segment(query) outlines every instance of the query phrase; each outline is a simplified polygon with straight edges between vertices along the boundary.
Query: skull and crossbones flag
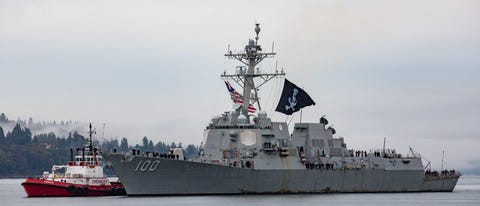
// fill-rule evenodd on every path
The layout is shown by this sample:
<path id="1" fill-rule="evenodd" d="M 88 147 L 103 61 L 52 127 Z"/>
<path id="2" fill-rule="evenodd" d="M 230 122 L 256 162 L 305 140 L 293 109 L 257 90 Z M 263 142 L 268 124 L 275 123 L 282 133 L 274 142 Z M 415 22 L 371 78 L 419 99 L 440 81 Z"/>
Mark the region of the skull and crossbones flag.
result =
<path id="1" fill-rule="evenodd" d="M 297 86 L 286 79 L 285 79 L 283 91 L 277 107 L 275 111 L 283 113 L 287 115 L 291 115 L 295 112 L 300 111 L 301 108 L 308 106 L 315 105 L 315 103 L 309 95 L 302 89 Z"/>

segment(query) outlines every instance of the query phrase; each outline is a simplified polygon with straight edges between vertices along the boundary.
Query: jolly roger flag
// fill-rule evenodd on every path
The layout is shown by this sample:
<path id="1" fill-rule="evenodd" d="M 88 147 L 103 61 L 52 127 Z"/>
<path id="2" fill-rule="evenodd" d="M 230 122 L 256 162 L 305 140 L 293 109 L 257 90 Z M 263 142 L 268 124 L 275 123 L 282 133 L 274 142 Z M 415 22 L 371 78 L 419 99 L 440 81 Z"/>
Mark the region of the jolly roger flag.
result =
<path id="1" fill-rule="evenodd" d="M 308 106 L 315 105 L 315 103 L 309 95 L 302 89 L 297 86 L 286 79 L 285 78 L 284 86 L 280 100 L 277 107 L 275 111 L 276 111 L 289 115 L 293 114 L 295 112 L 300 111 L 301 108 Z"/>

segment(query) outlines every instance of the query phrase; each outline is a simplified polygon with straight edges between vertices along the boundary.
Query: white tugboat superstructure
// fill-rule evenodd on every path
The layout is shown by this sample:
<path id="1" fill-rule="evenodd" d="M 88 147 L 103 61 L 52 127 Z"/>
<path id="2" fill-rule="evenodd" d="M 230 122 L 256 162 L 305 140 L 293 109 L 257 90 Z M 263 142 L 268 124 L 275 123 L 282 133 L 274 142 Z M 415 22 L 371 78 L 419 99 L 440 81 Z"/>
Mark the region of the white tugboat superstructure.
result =
<path id="1" fill-rule="evenodd" d="M 29 197 L 57 197 L 80 196 L 100 196 L 121 195 L 125 195 L 125 191 L 122 184 L 117 181 L 112 181 L 103 173 L 104 163 L 102 154 L 99 149 L 93 146 L 93 134 L 96 132 L 92 130 L 92 126 L 90 123 L 89 137 L 88 142 L 85 147 L 76 149 L 76 155 L 74 155 L 74 150 L 70 148 L 70 161 L 65 165 L 53 165 L 51 172 L 45 171 L 41 177 L 35 178 L 28 178 L 21 184 Z"/>

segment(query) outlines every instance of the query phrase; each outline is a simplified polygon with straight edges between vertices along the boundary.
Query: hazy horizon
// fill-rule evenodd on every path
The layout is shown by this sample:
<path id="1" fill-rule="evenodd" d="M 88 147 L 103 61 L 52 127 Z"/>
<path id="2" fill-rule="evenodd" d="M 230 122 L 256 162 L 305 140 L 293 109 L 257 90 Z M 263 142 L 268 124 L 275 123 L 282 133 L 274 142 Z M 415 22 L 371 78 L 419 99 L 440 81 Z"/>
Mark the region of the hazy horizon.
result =
<path id="1" fill-rule="evenodd" d="M 71 120 L 86 123 L 91 121 L 99 128 L 106 124 L 105 137 L 128 137 L 131 144 L 139 143 L 144 135 L 153 141 L 180 142 L 198 145 L 202 139 L 203 130 L 212 117 L 231 109 L 231 103 L 226 89 L 219 75 L 225 71 L 232 73 L 238 63 L 223 57 L 228 45 L 234 50 L 241 50 L 254 35 L 254 22 L 261 22 L 260 42 L 265 50 L 270 51 L 274 41 L 277 58 L 265 60 L 259 67 L 265 71 L 273 71 L 277 60 L 279 69 L 284 68 L 289 80 L 304 88 L 318 104 L 303 110 L 303 122 L 317 122 L 324 113 L 340 135 L 344 137 L 348 148 L 367 150 L 382 147 L 383 138 L 387 136 L 387 146 L 405 154 L 410 146 L 432 161 L 432 167 L 440 168 L 442 153 L 445 149 L 445 168 L 480 168 L 480 126 L 480 57 L 480 1 L 457 1 L 303 1 L 292 3 L 280 1 L 248 1 L 244 3 L 225 1 L 14 1 L 0 0 L 0 80 L 3 86 L 0 92 L 0 110 L 12 119 L 32 117 L 38 121 Z M 260 91 L 264 108 L 275 121 L 285 121 L 286 115 L 273 112 L 282 80 L 274 80 Z M 298 122 L 298 113 L 291 123 Z"/>

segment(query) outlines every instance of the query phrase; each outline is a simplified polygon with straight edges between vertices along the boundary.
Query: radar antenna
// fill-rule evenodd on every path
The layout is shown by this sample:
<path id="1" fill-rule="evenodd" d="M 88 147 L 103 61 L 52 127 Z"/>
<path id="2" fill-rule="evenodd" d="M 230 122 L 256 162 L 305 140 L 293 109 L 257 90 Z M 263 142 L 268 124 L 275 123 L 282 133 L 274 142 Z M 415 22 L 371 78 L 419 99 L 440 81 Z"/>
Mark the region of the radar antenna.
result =
<path id="1" fill-rule="evenodd" d="M 234 81 L 243 88 L 243 95 L 244 99 L 242 107 L 242 113 L 247 116 L 249 104 L 257 103 L 258 109 L 261 110 L 261 106 L 259 100 L 258 93 L 258 89 L 267 82 L 275 77 L 284 76 L 283 68 L 281 72 L 276 71 L 275 73 L 260 73 L 257 68 L 257 72 L 255 72 L 255 66 L 257 65 L 266 58 L 270 58 L 276 55 L 273 51 L 269 53 L 268 52 L 264 53 L 260 45 L 258 43 L 260 30 L 260 24 L 256 22 L 255 33 L 256 33 L 255 40 L 250 39 L 248 43 L 245 47 L 245 51 L 234 53 L 229 49 L 225 56 L 230 59 L 236 59 L 248 67 L 236 67 L 240 69 L 238 69 L 235 74 L 226 74 L 225 72 L 220 76 L 223 78 L 228 78 Z M 257 85 L 256 86 L 254 82 L 254 78 L 260 78 L 262 82 Z M 252 89 L 254 94 L 252 96 Z"/>

